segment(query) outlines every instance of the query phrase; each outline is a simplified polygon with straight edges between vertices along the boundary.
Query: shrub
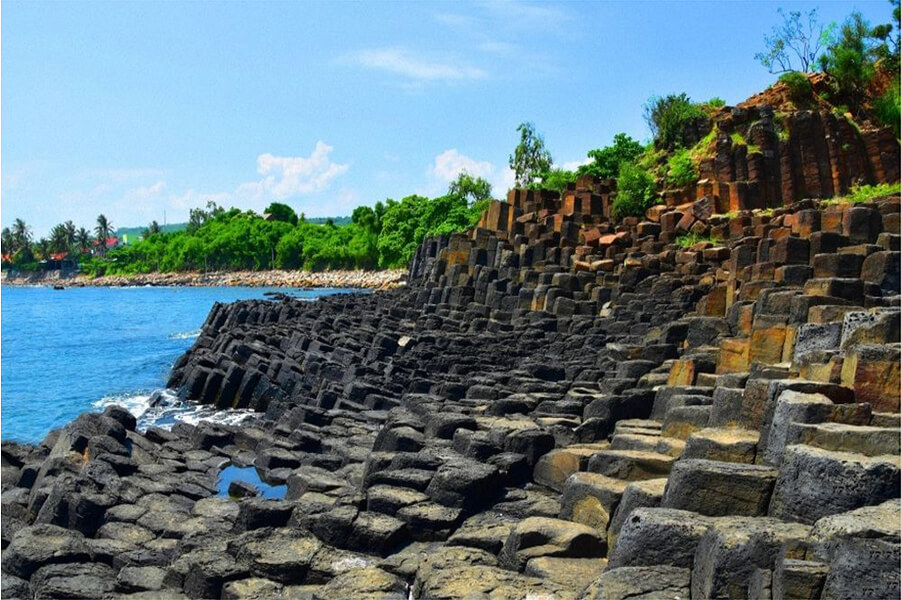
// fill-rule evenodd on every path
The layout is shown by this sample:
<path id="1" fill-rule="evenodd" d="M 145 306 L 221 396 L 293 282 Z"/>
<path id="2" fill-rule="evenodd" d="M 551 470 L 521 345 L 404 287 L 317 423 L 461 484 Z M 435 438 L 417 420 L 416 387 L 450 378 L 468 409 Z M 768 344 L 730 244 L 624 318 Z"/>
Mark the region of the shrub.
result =
<path id="1" fill-rule="evenodd" d="M 720 243 L 720 240 L 712 236 L 700 236 L 693 233 L 689 233 L 687 234 L 681 235 L 674 240 L 674 243 L 681 248 L 687 249 L 701 242 L 716 244 Z"/>
<path id="2" fill-rule="evenodd" d="M 680 94 L 671 94 L 665 97 L 652 96 L 644 107 L 645 111 L 645 118 L 652 132 L 656 146 L 672 150 L 678 146 L 688 146 L 697 140 L 687 141 L 687 130 L 696 123 L 708 118 L 706 113 L 699 105 L 692 103 L 689 97 L 684 92 Z"/>
<path id="3" fill-rule="evenodd" d="M 669 158 L 667 166 L 667 183 L 672 186 L 681 187 L 697 181 L 699 175 L 693 159 L 689 150 L 685 149 L 679 149 Z"/>
<path id="4" fill-rule="evenodd" d="M 882 123 L 892 127 L 896 138 L 901 137 L 901 94 L 898 82 L 893 82 L 889 89 L 882 95 L 876 98 L 873 104 L 873 111 L 877 119 Z"/>
<path id="5" fill-rule="evenodd" d="M 618 174 L 620 165 L 625 162 L 633 162 L 641 156 L 644 150 L 643 146 L 636 140 L 624 133 L 619 133 L 614 136 L 613 144 L 602 149 L 592 149 L 586 155 L 593 160 L 590 164 L 579 166 L 576 175 L 591 175 L 602 178 L 615 178 Z"/>
<path id="6" fill-rule="evenodd" d="M 725 100 L 719 97 L 713 97 L 704 104 L 707 108 L 716 109 L 721 108 L 725 106 Z"/>
<path id="7" fill-rule="evenodd" d="M 847 203 L 854 204 L 865 203 L 875 199 L 891 196 L 895 196 L 901 194 L 901 183 L 882 183 L 884 184 L 873 185 L 853 186 L 847 195 L 834 198 L 827 202 L 831 204 L 838 203 Z"/>
<path id="8" fill-rule="evenodd" d="M 530 189 L 548 189 L 557 191 L 561 193 L 564 191 L 569 183 L 575 183 L 577 176 L 576 172 L 559 169 L 552 169 L 542 172 L 539 176 L 541 180 L 540 183 L 534 182 L 526 186 Z"/>
<path id="9" fill-rule="evenodd" d="M 656 187 L 654 178 L 651 173 L 633 163 L 625 163 L 621 165 L 617 182 L 617 193 L 612 206 L 613 216 L 618 219 L 627 216 L 642 216 L 654 204 L 656 193 Z"/>
<path id="10" fill-rule="evenodd" d="M 813 96 L 813 89 L 811 84 L 807 77 L 802 73 L 798 72 L 789 72 L 782 74 L 778 81 L 786 85 L 789 99 L 796 105 L 800 106 L 810 101 Z"/>

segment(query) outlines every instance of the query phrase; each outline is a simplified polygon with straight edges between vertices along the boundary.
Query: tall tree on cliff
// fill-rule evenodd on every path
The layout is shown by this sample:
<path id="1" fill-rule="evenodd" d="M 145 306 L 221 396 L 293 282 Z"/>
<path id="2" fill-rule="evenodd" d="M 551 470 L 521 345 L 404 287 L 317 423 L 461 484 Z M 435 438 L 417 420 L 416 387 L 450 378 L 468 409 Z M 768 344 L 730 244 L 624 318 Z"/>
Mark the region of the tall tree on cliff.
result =
<path id="1" fill-rule="evenodd" d="M 522 186 L 527 186 L 535 181 L 543 173 L 549 172 L 554 162 L 549 152 L 545 147 L 543 137 L 535 132 L 534 125 L 529 122 L 523 122 L 516 128 L 520 135 L 520 142 L 509 158 L 509 166 L 514 171 L 517 185 Z"/>
<path id="2" fill-rule="evenodd" d="M 786 14 L 781 8 L 777 11 L 782 19 L 782 23 L 774 27 L 771 34 L 764 36 L 766 51 L 755 54 L 755 59 L 768 68 L 772 74 L 794 71 L 811 72 L 816 69 L 819 55 L 829 41 L 834 24 L 825 26 L 819 22 L 817 9 L 812 9 L 805 16 L 799 11 L 790 11 Z"/>
<path id="3" fill-rule="evenodd" d="M 99 247 L 101 252 L 105 252 L 107 245 L 107 241 L 112 230 L 112 224 L 105 215 L 100 214 L 97 219 L 97 223 L 95 230 Z"/>

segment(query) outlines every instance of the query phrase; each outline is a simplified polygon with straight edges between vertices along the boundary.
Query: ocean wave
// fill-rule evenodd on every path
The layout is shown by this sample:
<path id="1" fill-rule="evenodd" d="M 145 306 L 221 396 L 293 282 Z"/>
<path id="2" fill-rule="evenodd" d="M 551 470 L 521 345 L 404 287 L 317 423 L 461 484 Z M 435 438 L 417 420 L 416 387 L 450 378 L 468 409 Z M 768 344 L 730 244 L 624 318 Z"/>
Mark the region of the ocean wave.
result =
<path id="1" fill-rule="evenodd" d="M 200 335 L 201 331 L 200 329 L 187 332 L 176 333 L 169 335 L 169 339 L 191 339 L 196 338 Z"/>
<path id="2" fill-rule="evenodd" d="M 172 390 L 159 390 L 152 393 L 125 394 L 105 397 L 93 403 L 93 407 L 101 410 L 111 405 L 120 405 L 137 417 L 137 430 L 142 431 L 154 426 L 169 429 L 177 423 L 186 423 L 194 425 L 204 421 L 227 425 L 236 425 L 260 416 L 255 411 L 231 409 L 225 410 L 180 400 Z"/>

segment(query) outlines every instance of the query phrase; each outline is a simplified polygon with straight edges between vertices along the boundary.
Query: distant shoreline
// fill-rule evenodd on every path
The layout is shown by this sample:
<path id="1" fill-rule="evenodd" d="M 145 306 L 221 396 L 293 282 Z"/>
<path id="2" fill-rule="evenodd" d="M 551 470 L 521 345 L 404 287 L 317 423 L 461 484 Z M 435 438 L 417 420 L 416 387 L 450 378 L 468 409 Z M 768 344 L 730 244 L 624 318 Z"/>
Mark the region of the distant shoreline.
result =
<path id="1" fill-rule="evenodd" d="M 24 273 L 11 279 L 5 270 L 0 281 L 6 286 L 120 287 L 135 286 L 229 287 L 261 287 L 334 288 L 391 289 L 405 285 L 407 271 L 397 269 L 378 271 L 346 270 L 312 272 L 277 270 L 261 271 L 229 271 L 207 272 L 153 273 L 128 276 L 107 276 L 92 278 L 82 275 L 62 277 L 59 271 L 51 271 L 44 273 Z"/>

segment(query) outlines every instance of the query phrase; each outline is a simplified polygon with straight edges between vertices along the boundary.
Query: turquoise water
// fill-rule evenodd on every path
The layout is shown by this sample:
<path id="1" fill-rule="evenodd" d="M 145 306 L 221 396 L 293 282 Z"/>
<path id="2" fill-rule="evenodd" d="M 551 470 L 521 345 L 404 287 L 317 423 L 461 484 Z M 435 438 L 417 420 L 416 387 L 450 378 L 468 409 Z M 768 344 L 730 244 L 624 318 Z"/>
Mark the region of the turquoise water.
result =
<path id="1" fill-rule="evenodd" d="M 106 404 L 120 403 L 139 417 L 139 426 L 171 424 L 179 419 L 190 422 L 213 416 L 231 423 L 247 416 L 241 413 L 213 415 L 211 409 L 181 405 L 173 397 L 164 395 L 164 406 L 150 408 L 150 395 L 164 386 L 173 362 L 192 345 L 213 303 L 264 297 L 264 292 L 276 291 L 307 299 L 350 290 L 216 287 L 206 288 L 150 287 L 120 288 L 74 288 L 59 290 L 43 287 L 0 287 L 0 439 L 39 442 L 51 428 L 62 426 L 83 411 L 102 409 Z"/>
<path id="2" fill-rule="evenodd" d="M 271 485 L 264 482 L 260 477 L 255 467 L 251 466 L 247 467 L 240 467 L 233 465 L 229 465 L 222 470 L 219 475 L 219 479 L 217 484 L 218 496 L 223 497 L 229 497 L 228 488 L 233 481 L 240 481 L 251 484 L 259 490 L 259 496 L 266 498 L 284 499 L 287 491 L 287 485 Z"/>

